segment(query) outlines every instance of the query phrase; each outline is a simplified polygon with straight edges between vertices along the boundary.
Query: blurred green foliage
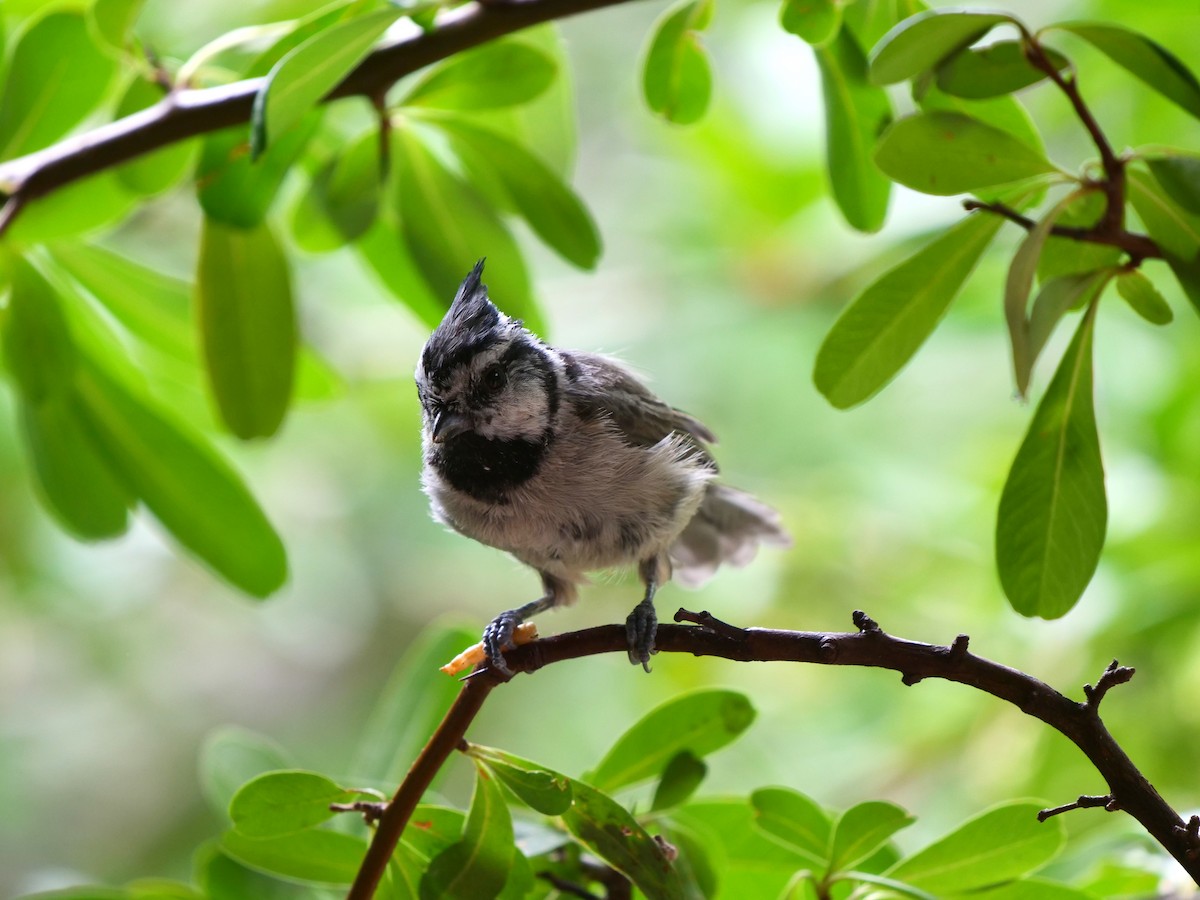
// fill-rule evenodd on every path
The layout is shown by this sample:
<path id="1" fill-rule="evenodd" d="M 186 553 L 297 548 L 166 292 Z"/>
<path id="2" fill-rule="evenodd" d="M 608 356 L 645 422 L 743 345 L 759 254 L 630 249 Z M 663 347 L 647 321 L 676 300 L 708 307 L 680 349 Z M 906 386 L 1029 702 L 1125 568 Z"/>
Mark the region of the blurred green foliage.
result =
<path id="1" fill-rule="evenodd" d="M 781 508 L 797 546 L 720 577 L 699 596 L 662 595 L 740 624 L 842 630 L 861 606 L 893 633 L 940 642 L 967 631 L 974 649 L 1071 691 L 1117 656 L 1140 674 L 1106 700 L 1105 721 L 1160 791 L 1181 810 L 1200 805 L 1192 770 L 1197 739 L 1200 411 L 1194 391 L 1196 320 L 1170 270 L 1188 285 L 1194 210 L 1187 164 L 1154 163 L 1134 178 L 1130 198 L 1145 227 L 1176 255 L 1143 268 L 1177 317 L 1172 329 L 1150 329 L 1111 295 L 1095 325 L 1096 411 L 1103 439 L 1109 514 L 1108 542 L 1082 603 L 1056 623 L 1015 617 L 995 575 L 992 531 L 1004 475 L 1031 417 L 1013 398 L 1001 294 L 1020 230 L 1004 228 L 935 334 L 887 390 L 851 413 L 834 412 L 811 384 L 819 344 L 844 306 L 961 216 L 956 204 L 897 191 L 881 237 L 852 234 L 882 226 L 889 193 L 860 151 L 827 177 L 819 123 L 847 154 L 897 114 L 956 115 L 980 76 L 946 71 L 919 101 L 869 85 L 861 55 L 915 4 L 865 1 L 846 7 L 841 43 L 837 5 L 789 3 L 759 4 L 624 5 L 468 53 L 397 86 L 386 198 L 370 104 L 352 99 L 308 116 L 309 94 L 289 113 L 297 123 L 251 164 L 246 128 L 214 133 L 77 183 L 24 209 L 5 243 L 37 251 L 9 258 L 0 440 L 0 895 L 100 882 L 130 887 L 87 896 L 196 896 L 147 876 L 196 881 L 205 896 L 313 896 L 232 862 L 250 852 L 222 815 L 240 785 L 266 770 L 316 770 L 338 787 L 391 789 L 454 690 L 432 667 L 496 612 L 532 596 L 530 576 L 501 555 L 434 528 L 417 487 L 419 414 L 409 379 L 416 353 L 460 272 L 486 252 L 494 297 L 559 344 L 618 352 L 721 435 L 722 470 Z M 759 712 L 750 732 L 708 761 L 711 744 L 671 755 L 632 796 L 682 852 L 724 841 L 726 890 L 756 884 L 744 870 L 770 856 L 781 889 L 795 870 L 796 847 L 762 835 L 764 810 L 820 817 L 884 801 L 919 818 L 894 840 L 846 831 L 818 881 L 846 866 L 919 884 L 919 864 L 982 808 L 1032 794 L 1057 803 L 1103 787 L 1066 740 L 990 699 L 938 682 L 907 689 L 880 672 L 770 667 L 660 656 L 649 679 L 612 657 L 565 664 L 497 692 L 474 729 L 481 766 L 556 773 L 593 771 L 633 721 L 686 689 L 716 686 L 748 695 Z M 156 101 L 151 58 L 212 85 L 273 70 L 299 44 L 267 28 L 220 52 L 209 43 L 229 31 L 302 16 L 309 36 L 349 15 L 385 16 L 370 3 L 206 3 L 8 0 L 0 9 L 7 48 L 0 139 L 6 159 Z M 1196 146 L 1191 83 L 1122 33 L 1079 26 L 1053 39 L 1078 67 L 1080 88 L 1115 146 Z M 1024 869 L 1098 896 L 1147 896 L 1180 876 L 1128 819 L 1091 810 L 1055 820 L 1071 839 Z M 199 248 L 237 227 L 240 242 L 280 245 L 293 288 L 254 313 L 269 325 L 292 316 L 303 347 L 212 360 L 247 323 L 219 289 L 238 259 L 230 243 L 203 263 Z M 1082 0 L 1053 8 L 1013 2 L 1008 10 L 1035 27 L 1076 17 L 1138 30 L 1186 61 L 1200 56 L 1193 0 L 1143 4 Z M 439 783 L 428 844 L 404 851 L 413 865 L 495 832 L 469 823 L 508 815 L 463 759 Z M 1060 97 L 1043 84 L 1021 94 L 1050 158 L 1066 164 L 1095 155 Z M 253 847 L 285 861 L 355 863 L 363 841 L 338 822 L 296 832 L 321 845 Z M 623 615 L 633 587 L 617 578 L 587 589 L 583 603 L 541 622 L 544 631 L 583 627 Z M 579 838 L 624 814 L 592 794 L 566 827 Z M 1029 126 L 1004 96 L 978 116 L 1009 135 Z M 211 573 L 263 595 L 284 580 L 282 546 L 289 548 L 288 582 L 267 604 L 253 605 Z M 71 59 L 70 89 L 47 104 L 57 62 Z M 909 338 L 919 344 L 946 309 L 933 302 Z M 1100 257 L 1072 269 L 1066 248 L 1048 278 L 1112 264 Z M 637 66 L 648 61 L 674 75 L 650 88 Z M 221 372 L 256 383 L 253 395 L 222 385 Z M 674 130 L 646 111 L 641 94 L 663 115 L 695 127 Z M 902 359 L 846 404 L 863 399 L 894 376 Z M 469 240 L 444 241 L 446 209 Z M 425 630 L 452 612 L 467 631 Z M 388 688 L 396 657 L 427 633 Z M 254 381 L 261 364 L 295 384 Z M 713 873 L 700 866 L 688 878 L 702 891 Z M 875 808 L 864 821 L 908 822 Z M 1051 379 L 1033 369 L 1035 398 Z"/>

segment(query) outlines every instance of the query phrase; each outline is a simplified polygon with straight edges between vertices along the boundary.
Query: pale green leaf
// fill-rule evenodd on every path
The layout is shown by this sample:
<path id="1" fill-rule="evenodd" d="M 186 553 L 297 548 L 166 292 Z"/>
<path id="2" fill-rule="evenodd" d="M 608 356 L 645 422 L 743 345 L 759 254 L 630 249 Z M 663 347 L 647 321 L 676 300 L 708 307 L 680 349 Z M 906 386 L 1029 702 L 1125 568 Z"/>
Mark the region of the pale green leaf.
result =
<path id="1" fill-rule="evenodd" d="M 555 77 L 557 65 L 549 55 L 531 44 L 513 39 L 492 42 L 473 50 L 457 54 L 429 70 L 401 100 L 401 104 L 446 109 L 469 110 L 485 110 L 528 103 L 548 89 Z"/>
<path id="2" fill-rule="evenodd" d="M 89 11 L 92 25 L 98 35 L 112 48 L 122 50 L 128 47 L 133 26 L 146 0 L 94 0 Z"/>
<path id="3" fill-rule="evenodd" d="M 976 214 L 963 220 L 900 265 L 883 274 L 846 308 L 822 343 L 815 363 L 814 382 L 821 392 L 836 408 L 849 408 L 873 396 L 895 376 L 933 331 L 1002 224 L 999 217 Z"/>
<path id="4" fill-rule="evenodd" d="M 1059 276 L 1043 281 L 1031 307 L 1028 321 L 1029 365 L 1034 366 L 1057 324 L 1068 310 L 1081 308 L 1091 302 L 1113 276 L 1114 270 L 1109 268 L 1088 272 Z"/>
<path id="5" fill-rule="evenodd" d="M 712 90 L 712 73 L 707 53 L 698 34 L 706 28 L 712 16 L 713 0 L 685 0 L 669 8 L 660 16 L 653 27 L 653 35 L 644 59 L 642 83 L 644 97 L 650 109 L 669 121 L 679 124 L 690 124 L 699 120 L 707 110 Z"/>
<path id="6" fill-rule="evenodd" d="M 241 786 L 230 802 L 229 815 L 235 829 L 244 836 L 252 838 L 276 837 L 308 829 L 332 818 L 335 814 L 330 808 L 331 803 L 348 803 L 355 795 L 321 774 L 302 770 L 285 770 L 262 773 Z"/>
<path id="7" fill-rule="evenodd" d="M 788 32 L 815 46 L 822 46 L 838 36 L 842 21 L 842 4 L 836 0 L 784 0 L 780 14 L 780 25 Z"/>
<path id="8" fill-rule="evenodd" d="M 271 739 L 250 730 L 235 726 L 224 726 L 216 729 L 207 736 L 201 748 L 199 764 L 200 786 L 211 807 L 223 816 L 227 814 L 231 800 L 241 786 L 256 776 L 269 771 L 290 768 L 291 760 L 281 746 Z"/>
<path id="9" fill-rule="evenodd" d="M 886 85 L 913 78 L 932 69 L 949 56 L 971 45 L 997 25 L 1015 20 L 1006 14 L 958 10 L 928 10 L 901 22 L 889 31 L 872 50 L 870 61 L 870 77 L 875 84 Z"/>
<path id="10" fill-rule="evenodd" d="M 1118 293 L 1138 315 L 1152 324 L 1163 325 L 1170 323 L 1173 319 L 1173 313 L 1167 302 L 1147 277 L 1137 270 L 1128 270 L 1117 274 L 1116 285 Z"/>
<path id="11" fill-rule="evenodd" d="M 852 807 L 844 812 L 834 825 L 829 864 L 831 872 L 849 869 L 878 851 L 896 832 L 912 824 L 916 820 L 899 806 L 883 801 L 868 801 Z"/>
<path id="12" fill-rule="evenodd" d="M 750 798 L 754 813 L 754 823 L 757 828 L 819 868 L 825 868 L 830 860 L 833 823 L 828 813 L 809 797 L 797 791 L 786 788 L 763 788 L 753 792 Z"/>

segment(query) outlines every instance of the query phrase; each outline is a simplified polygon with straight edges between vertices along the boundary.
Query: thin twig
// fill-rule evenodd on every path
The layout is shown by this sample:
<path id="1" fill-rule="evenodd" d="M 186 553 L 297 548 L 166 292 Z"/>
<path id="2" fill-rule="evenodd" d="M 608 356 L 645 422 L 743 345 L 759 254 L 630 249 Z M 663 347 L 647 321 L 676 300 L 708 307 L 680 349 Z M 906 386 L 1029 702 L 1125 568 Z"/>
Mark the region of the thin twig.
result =
<path id="1" fill-rule="evenodd" d="M 1091 684 L 1086 684 L 1083 689 L 1089 706 L 1094 710 L 1098 709 L 1101 701 L 1107 692 L 1114 686 L 1129 682 L 1135 673 L 1135 668 L 1120 666 L 1115 658 L 1105 670 L 1094 688 Z"/>
<path id="2" fill-rule="evenodd" d="M 1093 704 L 1073 701 L 1033 676 L 972 654 L 963 635 L 947 646 L 909 641 L 887 634 L 865 613 L 855 612 L 856 632 L 836 633 L 801 632 L 727 626 L 720 630 L 692 625 L 660 625 L 655 642 L 660 653 L 684 653 L 743 661 L 780 661 L 882 668 L 900 672 L 908 679 L 939 678 L 969 686 L 1013 704 L 1024 713 L 1044 722 L 1077 744 L 1111 789 L 1102 806 L 1123 810 L 1139 822 L 1200 885 L 1200 820 L 1187 824 L 1155 790 L 1108 731 Z M 373 892 L 412 812 L 434 776 L 459 743 L 490 692 L 506 680 L 486 667 L 469 680 L 405 779 L 381 819 L 349 899 L 367 900 Z M 514 673 L 530 673 L 562 661 L 600 654 L 628 652 L 625 627 L 610 625 L 540 639 L 506 652 L 506 661 Z M 676 619 L 703 620 L 701 615 L 681 610 Z M 1083 798 L 1057 811 L 1080 808 L 1091 803 Z"/>
<path id="3" fill-rule="evenodd" d="M 1093 243 L 1116 247 L 1126 252 L 1134 259 L 1162 258 L 1163 254 L 1157 243 L 1148 236 L 1119 229 L 1114 232 L 1098 225 L 1090 227 L 1055 225 L 1049 230 L 1051 235 L 1081 242 Z M 1036 226 L 1036 222 L 1004 204 L 996 202 L 988 202 L 967 198 L 961 203 L 967 211 L 981 210 L 1001 216 L 1030 231 Z"/>
<path id="4" fill-rule="evenodd" d="M 1073 802 L 1056 807 L 1042 810 L 1037 814 L 1038 821 L 1043 822 L 1050 818 L 1075 809 L 1096 808 L 1102 807 L 1111 812 L 1119 809 L 1111 795 L 1081 795 Z"/>

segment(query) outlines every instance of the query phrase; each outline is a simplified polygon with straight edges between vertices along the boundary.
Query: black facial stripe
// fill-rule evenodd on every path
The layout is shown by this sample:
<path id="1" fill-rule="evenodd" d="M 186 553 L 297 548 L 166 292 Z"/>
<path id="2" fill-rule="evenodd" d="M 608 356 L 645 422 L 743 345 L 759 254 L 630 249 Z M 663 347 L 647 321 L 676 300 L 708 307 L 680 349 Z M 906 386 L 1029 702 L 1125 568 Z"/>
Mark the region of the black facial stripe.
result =
<path id="1" fill-rule="evenodd" d="M 475 333 L 457 334 L 448 339 L 441 339 L 436 332 L 430 339 L 425 348 L 423 360 L 427 374 L 433 383 L 444 386 L 448 384 L 452 373 L 478 355 L 487 351 L 503 340 L 503 335 L 493 331 L 480 334 Z"/>
<path id="2" fill-rule="evenodd" d="M 551 434 L 548 429 L 538 441 L 518 440 L 488 440 L 473 432 L 458 435 L 431 449 L 428 461 L 454 488 L 484 502 L 503 505 L 509 502 L 509 492 L 532 478 L 539 469 L 551 440 Z"/>

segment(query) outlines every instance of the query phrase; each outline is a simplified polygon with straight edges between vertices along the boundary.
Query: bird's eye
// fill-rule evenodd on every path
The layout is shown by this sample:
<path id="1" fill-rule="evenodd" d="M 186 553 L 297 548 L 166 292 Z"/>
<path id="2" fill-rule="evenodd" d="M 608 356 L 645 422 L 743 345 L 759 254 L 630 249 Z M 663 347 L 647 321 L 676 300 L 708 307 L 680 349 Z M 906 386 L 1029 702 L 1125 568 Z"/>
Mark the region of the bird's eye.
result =
<path id="1" fill-rule="evenodd" d="M 507 380 L 507 374 L 505 368 L 499 364 L 492 364 L 485 369 L 482 378 L 482 385 L 489 391 L 494 393 L 503 388 Z"/>

